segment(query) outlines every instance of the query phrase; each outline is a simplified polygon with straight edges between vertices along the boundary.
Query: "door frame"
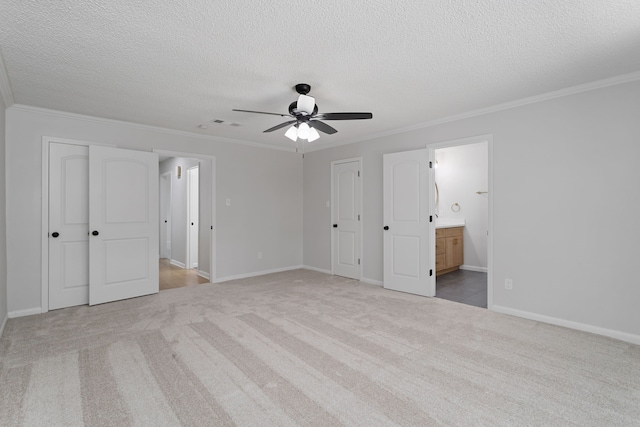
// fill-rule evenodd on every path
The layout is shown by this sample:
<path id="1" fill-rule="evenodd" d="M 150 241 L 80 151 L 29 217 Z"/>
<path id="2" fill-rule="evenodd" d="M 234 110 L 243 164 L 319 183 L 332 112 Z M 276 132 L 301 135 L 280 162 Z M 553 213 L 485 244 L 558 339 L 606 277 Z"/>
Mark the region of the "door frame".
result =
<path id="1" fill-rule="evenodd" d="M 209 277 L 203 276 L 199 266 L 197 271 L 200 276 L 209 280 L 209 283 L 215 283 L 217 271 L 216 260 L 216 238 L 217 234 L 216 219 L 216 156 L 190 152 L 183 152 L 170 150 L 158 149 L 153 148 L 152 152 L 157 153 L 164 156 L 175 157 L 190 158 L 202 160 L 207 160 L 211 162 L 211 216 L 210 221 L 211 225 L 210 230 L 210 268 Z"/>
<path id="2" fill-rule="evenodd" d="M 426 144 L 426 147 L 429 151 L 429 156 L 431 160 L 435 160 L 435 153 L 436 149 L 467 145 L 484 142 L 487 142 L 488 158 L 488 211 L 487 262 L 487 309 L 492 311 L 493 301 L 493 133 L 469 137 Z M 435 239 L 433 251 L 435 252 Z"/>
<path id="3" fill-rule="evenodd" d="M 359 244 L 360 262 L 358 270 L 358 280 L 362 280 L 363 267 L 365 262 L 363 250 L 363 224 L 364 220 L 363 205 L 363 195 L 364 181 L 363 162 L 362 157 L 356 157 L 331 161 L 330 172 L 330 220 L 329 224 L 330 234 L 330 248 L 331 274 L 334 275 L 334 234 L 332 226 L 335 223 L 333 215 L 334 193 L 334 181 L 333 177 L 334 173 L 334 167 L 339 164 L 354 162 L 358 162 L 358 169 L 360 172 L 360 187 L 359 191 L 360 209 L 360 219 L 358 228 L 359 236 Z"/>
<path id="4" fill-rule="evenodd" d="M 86 146 L 96 145 L 116 148 L 116 145 L 103 143 L 92 142 L 62 138 L 42 136 L 42 173 L 41 198 L 42 202 L 41 207 L 41 313 L 45 313 L 49 311 L 49 238 L 48 234 L 49 226 L 49 148 L 51 143 L 59 143 L 64 144 Z"/>
<path id="5" fill-rule="evenodd" d="M 194 169 L 198 169 L 198 178 L 199 180 L 200 164 L 198 161 L 198 165 L 189 167 L 186 171 L 187 183 L 187 206 L 186 241 L 186 246 L 185 269 L 193 269 L 193 259 L 191 248 L 191 226 L 190 226 L 192 211 L 191 200 L 192 180 L 192 176 L 191 174 Z M 200 199 L 198 196 L 198 211 L 200 207 Z M 198 259 L 198 272 L 201 264 Z M 200 227 L 198 224 L 198 235 Z M 199 250 L 198 252 L 198 257 L 199 259 Z M 198 215 L 198 221 L 199 219 L 199 213 Z M 198 238 L 199 241 L 199 235 Z"/>

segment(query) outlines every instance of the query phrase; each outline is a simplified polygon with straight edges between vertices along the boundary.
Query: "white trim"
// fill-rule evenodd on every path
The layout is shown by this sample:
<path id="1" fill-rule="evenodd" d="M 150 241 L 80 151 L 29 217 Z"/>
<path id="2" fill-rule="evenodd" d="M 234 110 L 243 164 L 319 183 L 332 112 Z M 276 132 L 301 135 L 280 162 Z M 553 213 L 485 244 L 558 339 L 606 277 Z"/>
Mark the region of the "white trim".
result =
<path id="1" fill-rule="evenodd" d="M 599 327 L 569 320 L 547 316 L 525 311 L 519 310 L 497 305 L 493 305 L 490 309 L 495 312 L 514 316 L 573 329 L 613 338 L 627 342 L 640 345 L 640 335 L 633 334 Z"/>
<path id="2" fill-rule="evenodd" d="M 486 267 L 473 266 L 469 265 L 464 265 L 464 264 L 459 267 L 462 270 L 472 271 L 477 272 L 488 273 L 488 268 Z"/>
<path id="3" fill-rule="evenodd" d="M 12 311 L 8 313 L 8 318 L 15 318 L 28 316 L 45 313 L 45 311 L 40 307 L 36 307 L 38 308 L 33 308 L 29 309 Z"/>
<path id="4" fill-rule="evenodd" d="M 640 71 L 638 71 L 588 83 L 572 86 L 562 89 L 491 106 L 445 117 L 409 126 L 375 134 L 360 138 L 356 138 L 346 141 L 327 144 L 319 144 L 311 145 L 306 152 L 312 152 L 379 138 L 435 126 L 442 124 L 492 113 L 500 111 L 549 100 L 561 97 L 626 83 L 640 80 Z"/>
<path id="5" fill-rule="evenodd" d="M 363 278 L 360 279 L 360 281 L 365 283 L 379 286 L 383 286 L 384 285 L 383 281 L 381 281 L 363 277 Z"/>
<path id="6" fill-rule="evenodd" d="M 493 305 L 493 216 L 493 193 L 493 134 L 480 135 L 435 143 L 430 143 L 426 146 L 434 156 L 436 149 L 486 142 L 487 143 L 488 157 L 488 221 L 487 252 L 487 306 L 490 310 Z"/>
<path id="7" fill-rule="evenodd" d="M 207 154 L 192 153 L 159 149 L 153 149 L 152 151 L 160 155 L 164 155 L 174 157 L 193 158 L 203 160 L 209 160 L 211 163 L 211 177 L 212 181 L 211 186 L 211 213 L 210 234 L 210 268 L 209 277 L 210 283 L 214 283 L 217 273 L 216 251 L 217 247 L 216 204 L 216 169 L 217 165 L 215 156 Z"/>
<path id="8" fill-rule="evenodd" d="M 255 277 L 264 275 L 269 274 L 289 271 L 294 270 L 301 269 L 304 267 L 301 265 L 296 265 L 298 266 L 293 266 L 255 272 L 218 278 L 215 281 L 215 283 L 220 283 L 228 281 L 241 279 Z"/>
<path id="9" fill-rule="evenodd" d="M 302 268 L 304 269 L 322 273 L 330 275 L 332 275 L 332 274 L 331 270 L 323 269 L 307 265 L 303 265 Z"/>
<path id="10" fill-rule="evenodd" d="M 186 265 L 183 263 L 173 259 L 170 259 L 170 265 L 172 265 L 178 267 L 182 269 L 186 269 Z"/>
<path id="11" fill-rule="evenodd" d="M 0 95 L 2 96 L 6 109 L 14 105 L 14 99 L 11 87 L 6 69 L 3 58 L 0 52 Z"/>
<path id="12" fill-rule="evenodd" d="M 333 179 L 334 173 L 334 167 L 341 164 L 348 163 L 357 162 L 358 164 L 359 177 L 360 181 L 359 196 L 360 203 L 359 210 L 360 219 L 359 224 L 359 254 L 360 262 L 358 270 L 358 277 L 354 280 L 361 280 L 363 273 L 364 258 L 363 255 L 363 224 L 364 220 L 363 207 L 363 190 L 364 184 L 363 157 L 354 157 L 352 158 L 343 159 L 331 161 L 330 168 L 331 179 L 330 182 L 330 221 L 329 226 L 331 231 L 330 243 L 331 247 L 330 251 L 331 263 L 331 274 L 334 274 L 334 256 L 333 252 L 334 248 L 334 231 L 332 225 L 334 222 L 333 214 L 334 210 L 334 183 Z"/>
<path id="13" fill-rule="evenodd" d="M 207 272 L 200 270 L 196 270 L 197 275 L 205 279 L 209 280 L 210 278 L 209 272 L 208 274 Z"/>
<path id="14" fill-rule="evenodd" d="M 0 325 L 0 339 L 2 338 L 3 334 L 8 318 L 8 317 L 6 314 L 1 324 Z"/>
<path id="15" fill-rule="evenodd" d="M 88 122 L 120 126 L 172 135 L 203 139 L 209 141 L 245 145 L 260 148 L 277 150 L 291 152 L 295 152 L 294 148 L 283 147 L 253 142 L 249 141 L 225 138 L 166 128 L 123 121 L 79 114 L 19 104 L 13 104 L 10 108 L 14 110 L 35 113 L 64 118 L 78 120 L 82 120 Z"/>

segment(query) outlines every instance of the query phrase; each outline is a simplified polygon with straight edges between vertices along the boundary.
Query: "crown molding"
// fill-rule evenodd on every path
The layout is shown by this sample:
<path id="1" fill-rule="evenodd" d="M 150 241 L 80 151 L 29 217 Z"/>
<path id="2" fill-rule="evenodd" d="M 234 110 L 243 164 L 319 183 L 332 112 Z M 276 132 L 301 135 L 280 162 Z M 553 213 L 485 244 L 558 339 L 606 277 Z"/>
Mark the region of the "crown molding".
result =
<path id="1" fill-rule="evenodd" d="M 640 80 L 640 71 L 635 72 L 583 84 L 573 86 L 555 91 L 516 100 L 466 112 L 405 127 L 379 133 L 361 138 L 318 146 L 310 146 L 306 147 L 306 152 L 312 152 L 375 139 L 407 132 L 431 127 L 451 122 L 483 115 L 558 98 L 579 93 Z"/>
<path id="2" fill-rule="evenodd" d="M 3 99 L 6 108 L 10 107 L 15 104 L 12 92 L 4 62 L 1 51 L 0 54 L 0 93 Z"/>
<path id="3" fill-rule="evenodd" d="M 121 126 L 139 130 L 143 130 L 172 135 L 201 139 L 214 142 L 235 144 L 249 146 L 257 148 L 269 149 L 290 152 L 295 152 L 293 148 L 282 147 L 229 138 L 225 138 L 172 129 L 117 120 L 66 112 L 62 111 L 30 106 L 21 104 L 14 104 L 8 109 L 13 110 L 40 114 L 57 117 L 84 121 L 87 122 Z"/>

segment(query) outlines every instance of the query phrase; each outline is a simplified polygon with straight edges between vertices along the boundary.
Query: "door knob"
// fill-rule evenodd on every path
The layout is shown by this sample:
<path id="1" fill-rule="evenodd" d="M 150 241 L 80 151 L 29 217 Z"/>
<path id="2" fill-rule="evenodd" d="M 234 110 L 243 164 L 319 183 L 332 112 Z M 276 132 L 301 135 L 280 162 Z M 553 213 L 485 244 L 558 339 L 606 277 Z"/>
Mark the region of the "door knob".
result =
<path id="1" fill-rule="evenodd" d="M 337 228 L 338 226 L 338 224 L 333 224 L 333 228 Z"/>
<path id="2" fill-rule="evenodd" d="M 192 221 L 191 223 L 192 227 L 194 224 Z"/>
<path id="3" fill-rule="evenodd" d="M 96 230 L 95 229 L 92 233 L 93 236 L 98 236 L 99 234 L 100 233 Z"/>
<path id="4" fill-rule="evenodd" d="M 389 230 L 389 226 L 384 226 L 383 229 L 386 230 L 384 231 Z"/>
<path id="5" fill-rule="evenodd" d="M 165 220 L 164 223 L 167 223 L 169 221 Z"/>
<path id="6" fill-rule="evenodd" d="M 56 238 L 60 235 L 59 234 L 58 232 L 54 232 L 50 235 L 54 238 Z"/>

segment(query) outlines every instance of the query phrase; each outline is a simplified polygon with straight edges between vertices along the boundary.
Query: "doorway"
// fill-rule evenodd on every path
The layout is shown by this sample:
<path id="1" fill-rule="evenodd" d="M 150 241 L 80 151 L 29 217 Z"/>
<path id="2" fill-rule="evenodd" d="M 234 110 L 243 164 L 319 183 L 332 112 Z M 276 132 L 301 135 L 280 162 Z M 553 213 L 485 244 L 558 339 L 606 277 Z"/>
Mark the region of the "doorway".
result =
<path id="1" fill-rule="evenodd" d="M 191 153 L 155 150 L 160 156 L 160 176 L 168 181 L 165 185 L 171 191 L 165 191 L 168 207 L 160 210 L 162 235 L 162 225 L 166 223 L 166 241 L 169 246 L 165 251 L 160 251 L 158 264 L 161 290 L 211 282 L 215 276 L 215 229 L 214 225 L 215 181 L 215 157 Z"/>
<path id="2" fill-rule="evenodd" d="M 491 306 L 491 191 L 491 136 L 481 136 L 436 144 L 428 146 L 435 160 L 435 180 L 433 184 L 436 191 L 435 205 L 436 225 L 435 251 L 436 255 L 436 297 L 478 307 L 487 308 Z"/>

